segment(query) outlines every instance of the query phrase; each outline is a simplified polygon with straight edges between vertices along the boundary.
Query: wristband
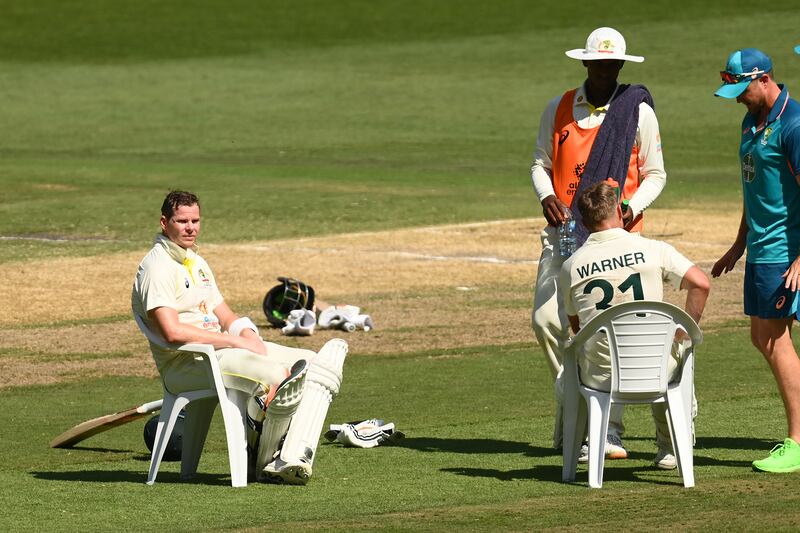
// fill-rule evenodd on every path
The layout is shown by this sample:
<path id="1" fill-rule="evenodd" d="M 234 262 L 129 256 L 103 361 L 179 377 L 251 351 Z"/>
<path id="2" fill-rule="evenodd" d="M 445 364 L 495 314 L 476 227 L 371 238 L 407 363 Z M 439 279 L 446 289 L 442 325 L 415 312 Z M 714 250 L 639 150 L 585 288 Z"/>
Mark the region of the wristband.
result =
<path id="1" fill-rule="evenodd" d="M 256 325 L 252 321 L 249 317 L 240 317 L 231 323 L 230 327 L 228 328 L 228 332 L 232 335 L 236 336 L 240 336 L 242 331 L 246 329 L 249 329 L 253 331 L 258 335 L 259 333 Z"/>

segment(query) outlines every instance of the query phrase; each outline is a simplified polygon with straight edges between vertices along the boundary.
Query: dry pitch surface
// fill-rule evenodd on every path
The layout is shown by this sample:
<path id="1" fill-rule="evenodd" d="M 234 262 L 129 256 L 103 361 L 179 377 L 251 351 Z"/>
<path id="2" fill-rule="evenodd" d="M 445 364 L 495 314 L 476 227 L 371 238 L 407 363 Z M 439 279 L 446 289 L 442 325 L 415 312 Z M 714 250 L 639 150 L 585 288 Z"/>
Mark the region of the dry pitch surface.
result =
<path id="1" fill-rule="evenodd" d="M 530 309 L 540 247 L 538 235 L 545 222 L 541 217 L 502 221 L 229 245 L 208 243 L 200 250 L 212 266 L 229 303 L 239 312 L 253 317 L 267 340 L 317 349 L 334 334 L 346 337 L 354 354 L 403 353 L 487 345 L 530 343 L 532 355 L 536 349 L 530 327 Z M 157 376 L 146 343 L 129 316 L 130 287 L 137 265 L 149 246 L 143 242 L 141 252 L 78 258 L 0 264 L 0 294 L 10 295 L 9 310 L 0 320 L 0 388 L 29 384 L 49 384 L 104 375 Z M 260 308 L 264 294 L 280 275 L 295 277 L 313 285 L 319 298 L 329 303 L 358 305 L 373 317 L 377 328 L 369 333 L 318 332 L 307 338 L 289 338 L 268 327 Z M 707 272 L 733 241 L 738 225 L 738 212 L 700 215 L 694 210 L 648 210 L 645 235 L 670 242 Z M 701 326 L 708 331 L 728 319 L 741 317 L 741 281 L 743 269 L 741 262 L 733 272 L 713 281 L 711 297 Z M 682 296 L 671 290 L 667 299 L 682 306 Z"/>

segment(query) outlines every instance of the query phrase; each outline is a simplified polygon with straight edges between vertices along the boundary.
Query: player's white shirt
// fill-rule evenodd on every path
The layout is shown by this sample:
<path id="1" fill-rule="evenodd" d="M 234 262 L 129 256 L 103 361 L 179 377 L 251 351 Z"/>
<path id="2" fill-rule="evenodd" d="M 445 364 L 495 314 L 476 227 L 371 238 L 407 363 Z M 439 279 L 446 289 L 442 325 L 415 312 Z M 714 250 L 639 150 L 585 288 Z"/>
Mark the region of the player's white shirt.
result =
<path id="1" fill-rule="evenodd" d="M 131 302 L 133 313 L 142 318 L 150 330 L 157 335 L 158 330 L 147 315 L 147 311 L 160 307 L 169 307 L 176 310 L 180 322 L 205 330 L 219 333 L 222 329 L 213 310 L 224 301 L 211 270 L 207 263 L 196 253 L 196 249 L 183 249 L 163 235 L 158 233 L 155 238 L 153 247 L 140 263 L 132 290 Z M 159 370 L 180 352 L 163 348 L 151 342 L 151 348 Z"/>
<path id="2" fill-rule="evenodd" d="M 663 283 L 668 282 L 677 287 L 693 263 L 665 242 L 645 238 L 637 233 L 629 233 L 620 227 L 590 234 L 586 242 L 563 264 L 559 281 L 559 289 L 563 292 L 566 315 L 577 316 L 581 327 L 603 310 L 616 304 L 636 300 L 663 300 Z M 583 355 L 597 366 L 608 366 L 609 354 L 605 335 L 598 335 L 588 342 Z"/>
<path id="3" fill-rule="evenodd" d="M 638 148 L 638 162 L 641 184 L 628 205 L 633 211 L 634 217 L 646 209 L 658 196 L 666 183 L 666 177 L 658 122 L 654 109 L 642 101 L 639 105 L 639 112 L 635 143 Z M 539 201 L 555 193 L 552 182 L 552 164 L 554 125 L 557 109 L 563 95 L 559 95 L 550 101 L 541 115 L 538 136 L 531 171 L 532 182 Z M 581 85 L 576 91 L 573 101 L 573 117 L 581 129 L 592 129 L 600 126 L 613 102 L 613 95 L 611 102 L 605 106 L 596 108 L 589 103 L 586 94 L 585 86 Z"/>

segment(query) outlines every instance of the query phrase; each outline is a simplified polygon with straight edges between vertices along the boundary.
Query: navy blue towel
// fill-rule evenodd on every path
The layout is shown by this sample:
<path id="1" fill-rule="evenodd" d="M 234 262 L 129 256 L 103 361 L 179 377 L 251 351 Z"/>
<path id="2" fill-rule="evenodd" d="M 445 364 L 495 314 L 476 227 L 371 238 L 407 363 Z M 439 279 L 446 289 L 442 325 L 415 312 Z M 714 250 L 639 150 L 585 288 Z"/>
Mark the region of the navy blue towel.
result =
<path id="1" fill-rule="evenodd" d="M 639 115 L 639 104 L 644 102 L 654 109 L 654 103 L 651 95 L 644 85 L 628 85 L 620 87 L 608 110 L 595 139 L 577 189 L 575 198 L 579 197 L 585 189 L 596 183 L 612 178 L 619 183 L 620 189 L 624 188 L 630 157 L 635 141 Z M 577 246 L 582 246 L 590 232 L 583 224 L 577 205 L 573 204 L 572 213 L 577 222 L 576 227 Z"/>

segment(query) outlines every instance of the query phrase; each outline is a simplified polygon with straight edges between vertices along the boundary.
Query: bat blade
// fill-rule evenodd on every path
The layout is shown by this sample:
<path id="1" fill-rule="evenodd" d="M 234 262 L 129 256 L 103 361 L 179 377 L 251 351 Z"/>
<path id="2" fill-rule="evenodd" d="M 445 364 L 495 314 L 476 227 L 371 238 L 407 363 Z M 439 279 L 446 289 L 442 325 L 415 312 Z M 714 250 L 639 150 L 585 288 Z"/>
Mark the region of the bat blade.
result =
<path id="1" fill-rule="evenodd" d="M 133 421 L 143 417 L 161 408 L 163 400 L 149 402 L 123 411 L 102 416 L 83 422 L 64 432 L 50 442 L 50 448 L 69 448 L 78 443 L 94 435 Z"/>

